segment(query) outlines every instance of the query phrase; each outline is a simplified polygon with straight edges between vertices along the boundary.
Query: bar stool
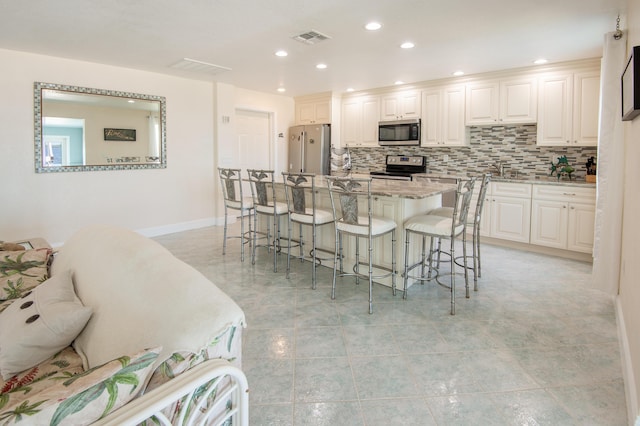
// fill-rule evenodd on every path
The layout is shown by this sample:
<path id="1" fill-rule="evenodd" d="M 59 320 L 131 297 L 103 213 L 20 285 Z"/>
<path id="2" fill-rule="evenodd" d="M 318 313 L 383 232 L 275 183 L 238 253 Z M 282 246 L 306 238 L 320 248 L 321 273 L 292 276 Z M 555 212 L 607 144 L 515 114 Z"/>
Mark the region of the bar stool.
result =
<path id="1" fill-rule="evenodd" d="M 393 296 L 396 292 L 396 237 L 395 232 L 397 225 L 394 220 L 373 215 L 373 203 L 371 189 L 372 178 L 330 177 L 326 177 L 330 195 L 335 225 L 336 241 L 331 299 L 335 299 L 336 277 L 355 276 L 357 285 L 360 277 L 367 277 L 369 282 L 369 314 L 373 312 L 372 296 L 373 280 L 391 276 Z M 373 240 L 377 237 L 381 237 L 391 233 L 392 245 L 392 269 L 373 264 Z M 345 273 L 342 266 L 343 250 L 342 240 L 344 235 L 350 235 L 355 237 L 355 264 L 353 268 L 353 273 Z M 359 244 L 361 238 L 366 238 L 368 245 L 368 271 L 366 275 L 360 272 Z M 378 269 L 390 271 L 381 275 L 373 275 L 374 266 Z M 366 206 L 367 212 L 362 215 L 359 210 L 359 199 L 362 206 Z M 340 273 L 338 274 L 338 259 L 340 259 Z"/>
<path id="2" fill-rule="evenodd" d="M 427 281 L 435 279 L 440 285 L 445 285 L 439 281 L 440 274 L 438 265 L 434 266 L 434 256 L 439 255 L 441 239 L 450 239 L 450 283 L 449 287 L 451 292 L 451 315 L 455 315 L 455 240 L 457 236 L 462 235 L 463 243 L 463 256 L 466 296 L 469 297 L 468 272 L 466 258 L 466 218 L 468 214 L 472 194 L 476 178 L 472 177 L 461 181 L 457 185 L 455 201 L 451 216 L 447 217 L 429 213 L 412 217 L 404 223 L 405 234 L 404 269 L 403 277 L 404 283 L 404 298 L 407 299 L 408 282 L 409 278 L 420 281 Z M 416 234 L 422 237 L 422 251 L 420 261 L 409 266 L 409 251 L 411 234 Z M 409 276 L 409 272 L 419 266 L 423 269 L 420 276 Z M 425 253 L 426 243 L 426 237 L 430 237 L 430 246 L 428 258 Z M 428 260 L 428 273 L 425 278 L 425 264 Z M 434 242 L 437 242 L 437 248 L 434 250 Z M 435 276 L 432 275 L 435 270 Z"/>
<path id="3" fill-rule="evenodd" d="M 227 238 L 241 238 L 241 261 L 244 261 L 244 245 L 248 243 L 251 248 L 251 216 L 254 210 L 252 198 L 243 196 L 241 173 L 241 169 L 221 168 L 219 166 L 218 170 L 221 183 L 224 202 L 225 213 L 224 222 L 223 253 L 221 254 L 226 255 Z M 241 231 L 240 235 L 228 236 L 227 230 L 229 210 L 239 211 L 241 226 Z M 245 233 L 244 222 L 245 216 L 248 216 L 249 231 Z"/>
<path id="4" fill-rule="evenodd" d="M 280 251 L 280 217 L 288 212 L 286 203 L 277 201 L 275 187 L 275 172 L 272 170 L 248 169 L 247 172 L 249 179 L 253 200 L 254 212 L 254 216 L 252 256 L 252 264 L 255 264 L 256 250 L 257 246 L 257 235 L 261 234 L 267 242 L 260 247 L 266 247 L 270 252 L 273 247 L 273 271 L 277 273 L 277 255 Z M 266 229 L 266 234 L 258 232 L 257 221 L 259 215 L 267 216 Z M 271 233 L 271 221 L 273 221 L 273 239 Z"/>
<path id="5" fill-rule="evenodd" d="M 309 173 L 289 173 L 283 172 L 282 174 L 285 187 L 285 196 L 288 208 L 288 244 L 287 267 L 287 277 L 289 279 L 292 244 L 292 223 L 297 223 L 299 226 L 299 254 L 298 258 L 303 261 L 305 257 L 304 252 L 304 240 L 302 230 L 303 225 L 310 225 L 312 228 L 312 248 L 309 255 L 312 261 L 312 289 L 316 289 L 316 266 L 326 259 L 321 259 L 317 256 L 316 237 L 316 228 L 319 226 L 334 223 L 334 219 L 331 212 L 316 207 L 316 197 L 315 174 Z"/>
<path id="6" fill-rule="evenodd" d="M 478 291 L 478 278 L 481 278 L 480 234 L 480 228 L 481 224 L 483 207 L 489 185 L 491 181 L 492 173 L 484 173 L 481 178 L 481 184 L 478 195 L 473 214 L 467 217 L 467 226 L 471 222 L 473 227 L 472 232 L 472 255 L 474 278 L 474 291 Z M 446 217 L 450 217 L 453 213 L 453 209 L 449 207 L 441 207 L 430 212 L 430 214 L 434 214 Z M 456 263 L 460 266 L 460 258 L 461 257 L 456 258 Z M 471 216 L 473 220 L 468 220 Z"/>

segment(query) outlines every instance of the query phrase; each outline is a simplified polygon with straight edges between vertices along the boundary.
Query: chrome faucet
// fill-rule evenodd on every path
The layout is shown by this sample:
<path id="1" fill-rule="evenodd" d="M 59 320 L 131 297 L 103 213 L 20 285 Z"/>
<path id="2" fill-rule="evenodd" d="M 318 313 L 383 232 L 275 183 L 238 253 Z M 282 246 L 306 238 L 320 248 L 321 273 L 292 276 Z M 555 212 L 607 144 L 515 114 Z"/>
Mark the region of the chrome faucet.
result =
<path id="1" fill-rule="evenodd" d="M 504 174 L 504 165 L 500 162 L 490 165 L 492 166 L 489 166 L 493 168 L 497 171 L 497 175 L 499 176 L 503 176 Z"/>

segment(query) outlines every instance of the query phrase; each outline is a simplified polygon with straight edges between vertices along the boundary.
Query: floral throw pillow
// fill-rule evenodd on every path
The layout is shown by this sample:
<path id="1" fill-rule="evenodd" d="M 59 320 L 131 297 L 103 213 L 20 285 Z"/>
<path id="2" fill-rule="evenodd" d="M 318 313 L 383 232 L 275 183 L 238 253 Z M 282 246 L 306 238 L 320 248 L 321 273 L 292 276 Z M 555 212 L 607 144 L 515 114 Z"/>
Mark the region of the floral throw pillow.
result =
<path id="1" fill-rule="evenodd" d="M 152 371 L 155 361 L 162 348 L 155 348 L 144 350 L 133 355 L 120 357 L 103 365 L 72 376 L 65 380 L 58 380 L 43 390 L 34 394 L 28 393 L 25 398 L 9 399 L 3 404 L 4 394 L 0 394 L 0 424 L 45 424 L 53 426 L 62 425 L 78 426 L 91 424 L 134 399 L 140 392 L 148 376 Z"/>
<path id="2" fill-rule="evenodd" d="M 0 251 L 0 301 L 20 298 L 30 290 L 45 281 L 48 277 L 48 266 L 51 250 L 47 248 L 37 249 L 17 251 Z"/>

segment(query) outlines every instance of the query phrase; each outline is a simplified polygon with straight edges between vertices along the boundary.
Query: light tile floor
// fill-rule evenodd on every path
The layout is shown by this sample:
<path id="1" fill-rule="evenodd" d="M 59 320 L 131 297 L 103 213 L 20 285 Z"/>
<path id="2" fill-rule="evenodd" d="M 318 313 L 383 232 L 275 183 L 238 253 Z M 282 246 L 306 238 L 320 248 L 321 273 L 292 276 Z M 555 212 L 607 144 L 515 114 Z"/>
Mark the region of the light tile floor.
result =
<path id="1" fill-rule="evenodd" d="M 311 263 L 293 262 L 290 279 L 285 279 L 286 255 L 279 255 L 279 272 L 272 271 L 272 256 L 260 248 L 255 266 L 247 250 L 245 261 L 240 263 L 239 240 L 230 240 L 226 256 L 222 256 L 222 227 L 210 227 L 155 238 L 178 257 L 195 267 L 230 295 L 245 311 L 248 325 L 243 334 L 243 367 L 250 385 L 250 425 L 627 425 L 626 409 L 615 314 L 612 299 L 589 287 L 591 264 L 483 244 L 483 275 L 479 282 L 480 289 L 465 300 L 463 285 L 459 285 L 456 316 L 449 315 L 449 290 L 432 283 L 411 286 L 408 301 L 382 285 L 374 288 L 374 314 L 368 314 L 367 285 L 345 278 L 339 285 L 335 302 L 330 299 L 331 268 L 318 267 L 318 289 L 311 290 Z"/>

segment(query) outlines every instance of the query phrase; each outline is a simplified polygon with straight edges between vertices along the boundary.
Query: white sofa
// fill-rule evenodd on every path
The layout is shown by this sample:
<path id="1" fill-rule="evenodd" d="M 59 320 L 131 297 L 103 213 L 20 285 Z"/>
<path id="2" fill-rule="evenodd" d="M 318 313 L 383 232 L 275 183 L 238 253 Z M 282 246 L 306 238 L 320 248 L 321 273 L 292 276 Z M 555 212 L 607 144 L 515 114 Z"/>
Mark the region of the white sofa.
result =
<path id="1" fill-rule="evenodd" d="M 45 380 L 28 381 L 35 373 L 23 372 L 0 384 L 5 393 L 0 393 L 0 423 L 47 418 L 57 424 L 90 424 L 100 417 L 96 424 L 136 424 L 155 416 L 148 424 L 186 424 L 192 420 L 197 424 L 220 424 L 232 419 L 233 424 L 248 424 L 247 380 L 241 370 L 241 336 L 245 321 L 244 314 L 235 302 L 199 272 L 176 258 L 158 243 L 126 229 L 103 226 L 92 226 L 76 232 L 59 250 L 51 264 L 51 278 L 60 280 L 70 271 L 76 294 L 82 304 L 92 310 L 90 319 L 70 346 L 38 366 L 38 373 L 49 374 Z M 26 399 L 28 408 L 46 398 L 46 402 L 35 406 L 33 415 L 23 414 Z M 78 401 L 92 405 L 103 400 L 105 406 L 77 409 Z M 20 298 L 4 311 L 17 310 Z M 31 388 L 25 393 L 19 385 L 25 383 Z M 12 401 L 17 394 L 23 399 Z M 52 373 L 59 365 L 67 365 Z"/>

